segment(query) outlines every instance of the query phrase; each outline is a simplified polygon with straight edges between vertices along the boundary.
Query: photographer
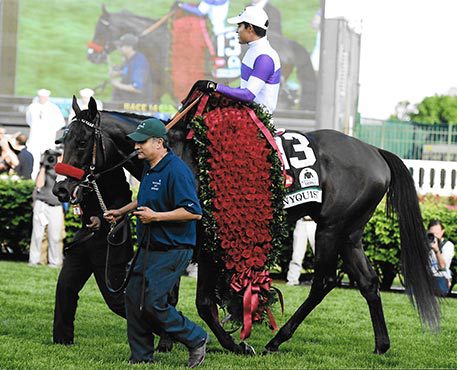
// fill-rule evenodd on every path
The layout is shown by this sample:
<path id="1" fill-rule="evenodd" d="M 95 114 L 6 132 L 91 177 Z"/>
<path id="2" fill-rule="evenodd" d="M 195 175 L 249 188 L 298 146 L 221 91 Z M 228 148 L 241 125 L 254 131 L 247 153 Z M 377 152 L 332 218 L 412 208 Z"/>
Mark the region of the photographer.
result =
<path id="1" fill-rule="evenodd" d="M 454 253 L 454 244 L 448 240 L 444 238 L 445 229 L 444 226 L 440 220 L 431 220 L 428 226 L 427 238 L 431 249 L 430 256 L 432 270 L 436 283 L 437 295 L 441 296 L 445 296 L 448 294 L 451 284 L 451 274 L 450 267 Z"/>
<path id="2" fill-rule="evenodd" d="M 50 267 L 61 267 L 63 258 L 62 252 L 63 248 L 63 235 L 62 230 L 64 226 L 64 216 L 62 206 L 56 196 L 52 193 L 52 189 L 56 181 L 57 175 L 54 170 L 54 165 L 61 159 L 62 152 L 54 150 L 46 150 L 41 159 L 39 172 L 36 179 L 36 185 L 33 196 L 34 203 L 33 212 L 33 227 L 30 246 L 29 265 L 36 265 L 40 264 L 40 259 L 42 242 L 46 227 L 47 228 L 48 242 L 48 262 Z"/>

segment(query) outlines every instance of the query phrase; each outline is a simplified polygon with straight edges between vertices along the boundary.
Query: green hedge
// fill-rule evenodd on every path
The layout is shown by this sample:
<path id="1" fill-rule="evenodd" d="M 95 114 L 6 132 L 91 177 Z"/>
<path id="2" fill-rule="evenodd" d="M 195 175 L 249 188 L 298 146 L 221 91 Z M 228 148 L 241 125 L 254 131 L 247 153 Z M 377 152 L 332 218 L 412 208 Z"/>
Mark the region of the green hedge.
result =
<path id="1" fill-rule="evenodd" d="M 379 278 L 381 290 L 389 290 L 394 280 L 398 275 L 401 281 L 400 268 L 400 239 L 398 223 L 386 217 L 385 201 L 383 200 L 378 206 L 366 227 L 364 232 L 363 241 L 364 248 L 367 256 L 370 260 Z M 455 243 L 457 240 L 457 211 L 455 206 L 457 202 L 457 197 L 423 196 L 419 198 L 425 228 L 431 219 L 440 219 L 446 227 L 446 236 Z M 282 270 L 281 276 L 285 278 L 292 251 L 287 249 L 282 253 L 280 265 Z M 306 274 L 312 273 L 313 256 L 309 248 L 308 248 L 303 266 Z M 344 268 L 340 260 L 338 264 L 338 269 L 339 281 L 344 277 Z M 453 265 L 454 276 L 457 276 L 457 266 Z"/>
<path id="2" fill-rule="evenodd" d="M 12 248 L 16 253 L 27 253 L 29 247 L 32 222 L 32 193 L 34 186 L 33 181 L 7 179 L 0 179 L 0 246 Z M 389 289 L 394 279 L 400 270 L 399 261 L 399 234 L 398 225 L 386 217 L 384 200 L 377 208 L 373 216 L 365 229 L 363 242 L 366 253 L 379 277 L 382 289 Z M 455 242 L 457 238 L 456 206 L 457 200 L 454 196 L 447 198 L 435 196 L 419 197 L 425 227 L 431 219 L 438 218 L 445 224 L 447 236 Z M 66 241 L 70 241 L 80 225 L 79 217 L 70 210 L 65 217 L 66 233 Z M 291 255 L 291 250 L 285 250 L 281 256 L 281 267 L 285 274 Z M 309 250 L 305 262 L 305 270 L 309 271 L 312 266 Z"/>
<path id="3" fill-rule="evenodd" d="M 19 255 L 28 254 L 32 229 L 32 216 L 33 212 L 32 201 L 32 195 L 35 183 L 31 180 L 23 180 L 16 177 L 2 176 L 0 179 L 0 254 L 7 251 L 7 248 Z M 71 206 L 65 216 L 65 224 L 66 236 L 64 242 L 71 242 L 75 233 L 81 226 L 80 216 L 74 213 Z M 135 218 L 133 218 L 132 229 L 133 240 L 136 241 L 135 230 Z M 135 196 L 137 190 L 133 190 Z"/>
<path id="4" fill-rule="evenodd" d="M 6 251 L 7 247 L 16 254 L 21 254 L 28 253 L 32 228 L 32 216 L 33 212 L 32 201 L 32 195 L 35 185 L 32 180 L 23 180 L 16 177 L 9 177 L 5 176 L 0 179 L 0 240 L 1 251 Z M 65 216 L 66 236 L 66 240 L 71 240 L 74 234 L 80 225 L 79 216 L 74 215 L 70 210 Z"/>
<path id="5" fill-rule="evenodd" d="M 16 180 L 13 178 L 5 178 L 0 180 L 0 245 L 3 249 L 7 247 L 11 249 L 17 254 L 29 248 L 30 238 L 32 227 L 32 194 L 34 187 L 34 182 L 30 180 Z"/>

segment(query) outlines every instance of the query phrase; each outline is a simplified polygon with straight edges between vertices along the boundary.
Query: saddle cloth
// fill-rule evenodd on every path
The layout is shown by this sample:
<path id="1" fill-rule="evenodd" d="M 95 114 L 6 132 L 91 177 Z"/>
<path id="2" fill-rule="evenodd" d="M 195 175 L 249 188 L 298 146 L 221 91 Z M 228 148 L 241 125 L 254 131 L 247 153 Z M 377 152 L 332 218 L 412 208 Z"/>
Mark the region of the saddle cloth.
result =
<path id="1" fill-rule="evenodd" d="M 275 133 L 275 139 L 282 157 L 286 172 L 286 185 L 287 193 L 283 203 L 285 209 L 309 202 L 313 202 L 322 203 L 322 190 L 320 186 L 320 175 L 318 159 L 313 142 L 307 138 L 307 136 L 301 132 L 289 130 L 280 130 Z"/>

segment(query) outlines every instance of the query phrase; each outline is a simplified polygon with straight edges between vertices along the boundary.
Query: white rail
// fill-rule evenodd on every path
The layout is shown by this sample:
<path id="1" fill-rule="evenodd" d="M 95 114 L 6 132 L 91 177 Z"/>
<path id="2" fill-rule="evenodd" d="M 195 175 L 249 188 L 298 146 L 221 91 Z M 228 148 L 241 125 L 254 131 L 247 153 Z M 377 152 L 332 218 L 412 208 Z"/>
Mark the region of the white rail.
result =
<path id="1" fill-rule="evenodd" d="M 442 196 L 457 196 L 457 162 L 453 161 L 413 160 L 404 160 L 405 165 L 407 166 L 412 174 L 416 187 L 417 193 L 423 195 L 429 193 Z"/>

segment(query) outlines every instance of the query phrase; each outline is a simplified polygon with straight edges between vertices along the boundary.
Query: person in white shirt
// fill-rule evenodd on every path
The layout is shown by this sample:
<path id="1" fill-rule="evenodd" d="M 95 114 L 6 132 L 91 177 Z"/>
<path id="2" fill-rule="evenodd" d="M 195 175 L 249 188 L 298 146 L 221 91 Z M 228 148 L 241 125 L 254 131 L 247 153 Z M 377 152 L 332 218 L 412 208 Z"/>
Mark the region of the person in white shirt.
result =
<path id="1" fill-rule="evenodd" d="M 243 58 L 241 68 L 241 76 L 240 87 L 235 88 L 211 81 L 203 80 L 197 81 L 194 87 L 204 92 L 211 93 L 209 92 L 216 91 L 230 98 L 244 102 L 254 102 L 263 106 L 272 114 L 276 108 L 279 93 L 281 70 L 280 59 L 278 54 L 271 46 L 266 36 L 267 31 L 269 24 L 269 20 L 266 13 L 262 8 L 254 6 L 249 6 L 238 16 L 227 19 L 228 24 L 236 24 L 240 44 L 247 44 L 249 48 Z"/>
<path id="2" fill-rule="evenodd" d="M 93 90 L 89 88 L 84 88 L 79 91 L 80 99 L 76 99 L 78 104 L 82 111 L 83 110 L 88 109 L 88 106 L 90 99 L 94 94 L 94 90 Z M 68 125 L 72 121 L 75 116 L 75 113 L 72 108 L 68 116 Z M 96 98 L 97 107 L 99 111 L 103 110 L 103 103 L 97 99 Z"/>
<path id="3" fill-rule="evenodd" d="M 27 108 L 26 115 L 26 121 L 30 128 L 29 137 L 27 143 L 27 147 L 29 151 L 33 156 L 34 162 L 32 173 L 32 179 L 35 179 L 38 173 L 40 166 L 40 162 L 41 156 L 46 150 L 55 148 L 56 132 L 65 125 L 65 120 L 60 110 L 57 105 L 49 101 L 51 93 L 48 89 L 40 89 L 37 93 L 37 99 Z"/>

